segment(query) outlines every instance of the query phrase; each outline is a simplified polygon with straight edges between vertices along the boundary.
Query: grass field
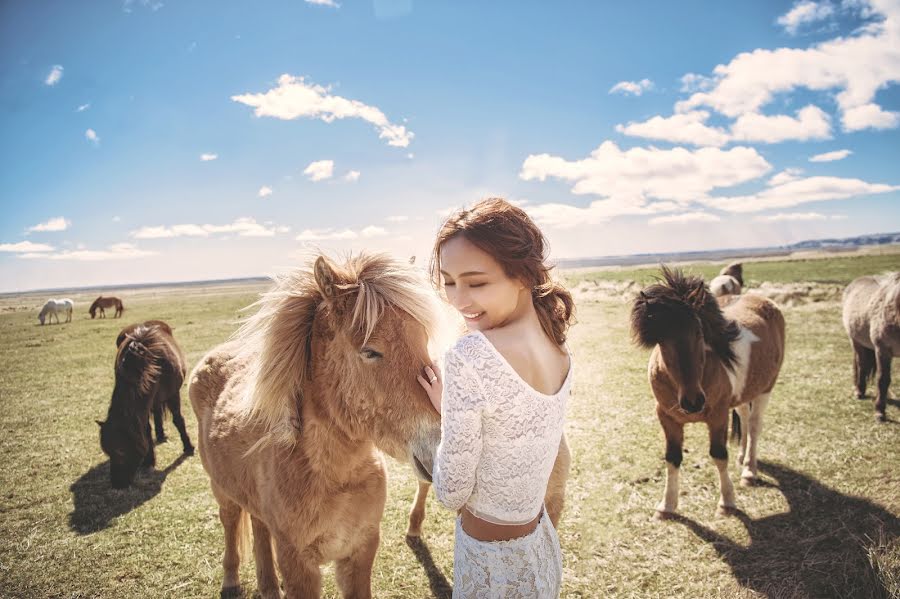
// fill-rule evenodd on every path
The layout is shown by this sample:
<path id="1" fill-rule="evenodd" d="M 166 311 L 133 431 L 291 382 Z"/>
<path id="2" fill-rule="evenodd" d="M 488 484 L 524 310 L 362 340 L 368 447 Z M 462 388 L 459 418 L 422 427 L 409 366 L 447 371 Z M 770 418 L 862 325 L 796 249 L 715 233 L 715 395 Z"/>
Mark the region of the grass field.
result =
<path id="1" fill-rule="evenodd" d="M 760 453 L 763 486 L 737 489 L 738 517 L 716 517 L 717 477 L 709 459 L 705 426 L 687 428 L 680 519 L 662 523 L 651 518 L 664 482 L 663 439 L 646 379 L 647 353 L 630 345 L 626 301 L 581 302 L 570 342 L 576 360 L 576 384 L 569 405 L 567 429 L 573 460 L 560 534 L 565 558 L 562 597 L 900 597 L 900 404 L 890 401 L 887 424 L 875 423 L 872 402 L 851 399 L 851 352 L 840 322 L 840 306 L 834 302 L 819 302 L 785 309 L 788 331 L 787 358 L 768 410 Z M 179 459 L 180 445 L 168 420 L 171 441 L 157 448 L 157 472 L 140 474 L 135 487 L 115 492 L 108 486 L 108 462 L 100 450 L 95 419 L 105 417 L 113 384 L 114 339 L 122 325 L 154 317 L 170 322 L 192 368 L 204 352 L 230 335 L 241 308 L 252 302 L 260 288 L 232 287 L 142 292 L 124 296 L 127 308 L 124 319 L 90 320 L 82 296 L 73 323 L 40 327 L 36 318 L 40 298 L 4 298 L 0 314 L 0 597 L 215 597 L 221 583 L 222 533 L 215 504 L 198 457 Z M 450 597 L 453 517 L 430 497 L 423 541 L 409 544 L 404 537 L 407 514 L 416 486 L 409 467 L 391 461 L 389 496 L 382 527 L 382 541 L 374 572 L 374 596 L 391 598 Z M 858 275 L 899 268 L 900 255 L 877 255 L 744 263 L 748 281 L 820 281 L 843 284 Z M 586 277 L 644 281 L 653 271 L 641 269 L 567 274 L 570 284 Z M 248 597 L 256 589 L 252 563 L 241 568 Z M 196 423 L 184 390 L 187 426 L 196 444 Z M 335 596 L 332 569 L 326 569 L 325 596 Z M 690 269 L 709 275 L 722 266 L 704 264 Z"/>

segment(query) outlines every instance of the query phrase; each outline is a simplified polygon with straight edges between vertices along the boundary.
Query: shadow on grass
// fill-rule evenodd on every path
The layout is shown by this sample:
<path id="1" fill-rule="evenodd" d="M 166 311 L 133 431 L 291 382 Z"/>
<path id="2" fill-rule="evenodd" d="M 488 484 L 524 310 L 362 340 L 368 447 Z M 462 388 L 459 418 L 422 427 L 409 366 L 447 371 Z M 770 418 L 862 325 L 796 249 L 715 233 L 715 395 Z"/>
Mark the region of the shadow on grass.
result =
<path id="1" fill-rule="evenodd" d="M 772 477 L 789 503 L 790 511 L 754 520 L 741 511 L 735 516 L 745 525 L 750 537 L 749 545 L 745 547 L 693 520 L 679 516 L 675 519 L 711 545 L 731 568 L 736 579 L 742 585 L 771 598 L 803 596 L 808 597 L 859 597 L 872 598 L 891 597 L 898 589 L 886 589 L 883 573 L 879 573 L 873 565 L 872 552 L 900 538 L 900 520 L 882 507 L 867 500 L 842 494 L 824 486 L 810 477 L 781 465 L 760 462 L 760 471 Z"/>
<path id="2" fill-rule="evenodd" d="M 423 568 L 428 578 L 432 596 L 438 599 L 451 599 L 452 595 L 452 588 L 444 575 L 436 565 L 432 557 L 430 550 L 425 542 L 419 537 L 414 537 L 406 536 L 406 543 L 412 550 L 417 560 Z"/>
<path id="3" fill-rule="evenodd" d="M 112 489 L 110 483 L 109 464 L 108 460 L 94 467 L 72 484 L 70 489 L 73 494 L 74 511 L 69 515 L 69 528 L 79 534 L 88 534 L 107 528 L 115 518 L 129 512 L 158 494 L 166 477 L 190 456 L 182 454 L 163 470 L 139 470 L 132 485 L 125 489 Z"/>

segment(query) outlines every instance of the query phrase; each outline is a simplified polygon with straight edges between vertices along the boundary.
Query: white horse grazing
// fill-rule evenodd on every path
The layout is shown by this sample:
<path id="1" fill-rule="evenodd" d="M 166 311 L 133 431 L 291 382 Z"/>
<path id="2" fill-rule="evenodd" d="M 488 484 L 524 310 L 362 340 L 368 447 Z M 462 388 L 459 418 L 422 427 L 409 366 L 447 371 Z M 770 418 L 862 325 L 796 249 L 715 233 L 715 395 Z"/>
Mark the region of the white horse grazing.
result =
<path id="1" fill-rule="evenodd" d="M 62 311 L 66 316 L 66 322 L 71 322 L 74 308 L 74 302 L 70 299 L 67 298 L 63 299 L 49 299 L 44 305 L 38 317 L 39 321 L 43 325 L 48 316 L 52 325 L 52 317 L 56 315 L 57 323 L 59 323 L 59 315 Z"/>

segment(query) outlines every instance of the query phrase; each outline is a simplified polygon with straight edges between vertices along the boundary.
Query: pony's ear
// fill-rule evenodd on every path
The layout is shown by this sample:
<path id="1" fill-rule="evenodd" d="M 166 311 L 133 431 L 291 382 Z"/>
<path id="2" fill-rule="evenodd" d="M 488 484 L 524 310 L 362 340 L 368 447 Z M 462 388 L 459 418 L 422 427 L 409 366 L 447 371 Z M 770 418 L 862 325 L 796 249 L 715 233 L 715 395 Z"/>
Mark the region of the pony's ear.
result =
<path id="1" fill-rule="evenodd" d="M 103 421 L 99 420 L 95 420 L 95 421 L 101 428 L 105 423 Z"/>
<path id="2" fill-rule="evenodd" d="M 335 280 L 336 276 L 333 267 L 325 257 L 320 255 L 316 260 L 314 267 L 314 275 L 318 289 L 323 298 L 330 301 L 335 297 Z"/>

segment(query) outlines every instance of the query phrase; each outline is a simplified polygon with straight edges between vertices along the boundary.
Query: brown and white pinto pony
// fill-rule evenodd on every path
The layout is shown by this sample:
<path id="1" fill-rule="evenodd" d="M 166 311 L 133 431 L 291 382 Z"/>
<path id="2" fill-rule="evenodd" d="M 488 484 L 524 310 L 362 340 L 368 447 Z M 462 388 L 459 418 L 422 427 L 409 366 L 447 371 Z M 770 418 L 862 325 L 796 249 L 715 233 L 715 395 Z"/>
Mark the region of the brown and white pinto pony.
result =
<path id="1" fill-rule="evenodd" d="M 667 475 L 664 498 L 657 507 L 656 516 L 663 519 L 677 512 L 684 425 L 703 421 L 709 429 L 710 453 L 718 470 L 720 485 L 719 513 L 729 514 L 736 509 L 734 489 L 729 477 L 726 442 L 729 412 L 734 408 L 746 425 L 742 427 L 738 463 L 743 467 L 741 483 L 750 486 L 757 480 L 757 456 L 764 410 L 777 379 L 784 357 L 785 325 L 781 312 L 773 302 L 758 295 L 744 295 L 722 310 L 702 279 L 663 266 L 661 281 L 644 289 L 635 300 L 631 314 L 631 326 L 634 339 L 641 347 L 652 348 L 648 371 L 650 384 L 657 401 L 656 411 L 666 438 Z"/>
<path id="2" fill-rule="evenodd" d="M 89 312 L 93 320 L 96 316 L 97 309 L 100 313 L 100 318 L 105 318 L 105 308 L 115 308 L 115 318 L 121 317 L 124 310 L 122 301 L 116 297 L 106 297 L 100 296 L 90 305 Z"/>
<path id="3" fill-rule="evenodd" d="M 886 408 L 891 378 L 891 363 L 894 356 L 900 355 L 900 273 L 895 272 L 880 277 L 866 276 L 860 277 L 851 282 L 843 292 L 842 319 L 854 351 L 854 381 L 857 398 L 865 398 L 866 382 L 874 375 L 877 380 L 877 394 L 875 406 L 877 420 L 886 422 Z"/>
<path id="4" fill-rule="evenodd" d="M 738 262 L 733 262 L 722 269 L 719 274 L 710 281 L 709 287 L 714 296 L 719 297 L 730 295 L 740 295 L 744 284 L 743 279 L 742 263 Z"/>
<path id="5" fill-rule="evenodd" d="M 225 535 L 223 591 L 239 587 L 238 571 L 248 518 L 252 527 L 258 589 L 262 597 L 280 597 L 275 560 L 288 597 L 320 597 L 322 564 L 334 561 L 337 587 L 345 597 L 370 598 L 372 569 L 380 537 L 380 524 L 386 499 L 386 470 L 380 450 L 414 465 L 420 473 L 430 471 L 440 432 L 440 419 L 415 377 L 430 360 L 428 345 L 440 322 L 438 300 L 421 269 L 386 256 L 362 254 L 338 265 L 320 255 L 312 268 L 298 269 L 275 280 L 274 287 L 257 302 L 258 310 L 232 340 L 211 350 L 200 362 L 191 376 L 189 393 L 199 424 L 199 451 L 217 501 Z"/>

